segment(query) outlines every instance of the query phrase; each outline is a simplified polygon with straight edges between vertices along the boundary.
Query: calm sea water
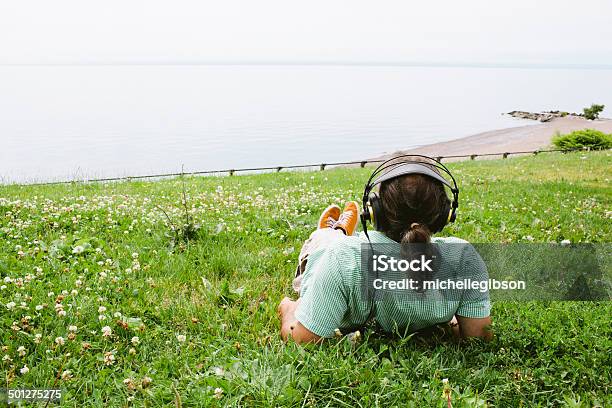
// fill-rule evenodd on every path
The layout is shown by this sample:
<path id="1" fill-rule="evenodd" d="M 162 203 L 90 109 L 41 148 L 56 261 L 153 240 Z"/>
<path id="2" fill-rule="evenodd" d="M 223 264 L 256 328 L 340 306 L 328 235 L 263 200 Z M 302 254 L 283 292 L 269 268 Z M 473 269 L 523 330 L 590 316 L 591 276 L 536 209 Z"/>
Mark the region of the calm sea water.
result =
<path id="1" fill-rule="evenodd" d="M 219 169 L 361 159 L 400 149 L 452 139 L 488 130 L 527 124 L 500 114 L 515 109 L 536 111 L 554 109 L 577 111 L 594 102 L 612 106 L 612 70 L 600 70 L 347 66 L 2 66 L 0 70 L 0 174 L 2 182 L 40 181 L 147 174 L 167 172 Z"/>

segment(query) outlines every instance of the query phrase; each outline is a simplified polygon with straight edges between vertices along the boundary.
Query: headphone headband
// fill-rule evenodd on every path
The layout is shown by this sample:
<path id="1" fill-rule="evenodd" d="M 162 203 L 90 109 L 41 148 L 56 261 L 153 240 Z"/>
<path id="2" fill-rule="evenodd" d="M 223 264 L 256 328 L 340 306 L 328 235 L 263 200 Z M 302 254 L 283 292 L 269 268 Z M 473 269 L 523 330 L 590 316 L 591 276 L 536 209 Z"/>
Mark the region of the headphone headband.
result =
<path id="1" fill-rule="evenodd" d="M 399 177 L 406 174 L 423 174 L 436 179 L 453 190 L 453 185 L 438 173 L 433 170 L 425 164 L 407 162 L 409 163 L 399 163 L 382 174 L 372 182 L 370 183 L 370 187 L 372 188 L 381 183 L 391 179 Z"/>
<path id="2" fill-rule="evenodd" d="M 367 194 L 378 184 L 389 179 L 398 177 L 402 175 L 415 173 L 427 175 L 440 181 L 451 189 L 454 195 L 459 192 L 456 181 L 449 169 L 440 161 L 432 157 L 423 155 L 413 154 L 407 154 L 392 157 L 378 165 L 371 175 L 366 184 L 364 194 L 367 190 Z M 434 168 L 448 175 L 452 182 L 452 184 L 438 173 L 432 169 Z M 410 169 L 404 171 L 396 169 L 410 164 L 417 167 Z M 410 160 L 402 160 L 407 158 L 417 158 Z M 381 174 L 380 178 L 375 178 Z"/>

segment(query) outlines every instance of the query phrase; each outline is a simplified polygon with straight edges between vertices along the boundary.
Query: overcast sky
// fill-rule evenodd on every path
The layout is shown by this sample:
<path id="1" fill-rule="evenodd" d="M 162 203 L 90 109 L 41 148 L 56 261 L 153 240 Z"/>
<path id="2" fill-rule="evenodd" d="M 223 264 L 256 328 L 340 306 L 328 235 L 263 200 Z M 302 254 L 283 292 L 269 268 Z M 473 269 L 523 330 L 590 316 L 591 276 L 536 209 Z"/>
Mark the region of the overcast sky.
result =
<path id="1" fill-rule="evenodd" d="M 178 0 L 3 0 L 0 4 L 0 63 L 91 63 L 310 62 L 359 62 L 376 63 L 393 62 L 444 63 L 612 65 L 612 0 L 514 0 L 510 1 L 482 0 L 419 1 L 415 0 L 198 0 L 194 1 Z"/>

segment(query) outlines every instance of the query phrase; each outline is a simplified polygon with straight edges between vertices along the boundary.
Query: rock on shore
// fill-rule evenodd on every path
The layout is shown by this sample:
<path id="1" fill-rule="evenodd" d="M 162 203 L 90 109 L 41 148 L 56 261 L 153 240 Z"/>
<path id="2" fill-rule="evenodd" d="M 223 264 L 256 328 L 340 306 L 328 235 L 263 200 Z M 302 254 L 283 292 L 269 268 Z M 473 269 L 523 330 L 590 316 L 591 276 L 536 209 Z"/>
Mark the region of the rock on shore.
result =
<path id="1" fill-rule="evenodd" d="M 583 114 L 572 113 L 561 111 L 550 111 L 538 113 L 522 111 L 512 111 L 507 113 L 507 114 L 516 118 L 535 120 L 542 122 L 548 122 L 555 118 L 567 117 L 568 116 L 579 117 L 583 117 Z"/>

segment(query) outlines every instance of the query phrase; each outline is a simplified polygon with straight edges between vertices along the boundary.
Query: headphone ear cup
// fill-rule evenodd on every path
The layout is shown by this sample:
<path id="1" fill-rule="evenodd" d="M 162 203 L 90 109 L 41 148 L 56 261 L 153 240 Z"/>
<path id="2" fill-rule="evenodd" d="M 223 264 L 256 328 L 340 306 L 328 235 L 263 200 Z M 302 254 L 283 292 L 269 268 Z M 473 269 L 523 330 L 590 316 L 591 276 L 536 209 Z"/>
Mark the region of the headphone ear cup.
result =
<path id="1" fill-rule="evenodd" d="M 384 210 L 382 207 L 382 203 L 377 193 L 373 191 L 369 198 L 370 212 L 370 218 L 375 229 L 379 231 L 383 229 L 385 225 L 385 217 Z"/>

